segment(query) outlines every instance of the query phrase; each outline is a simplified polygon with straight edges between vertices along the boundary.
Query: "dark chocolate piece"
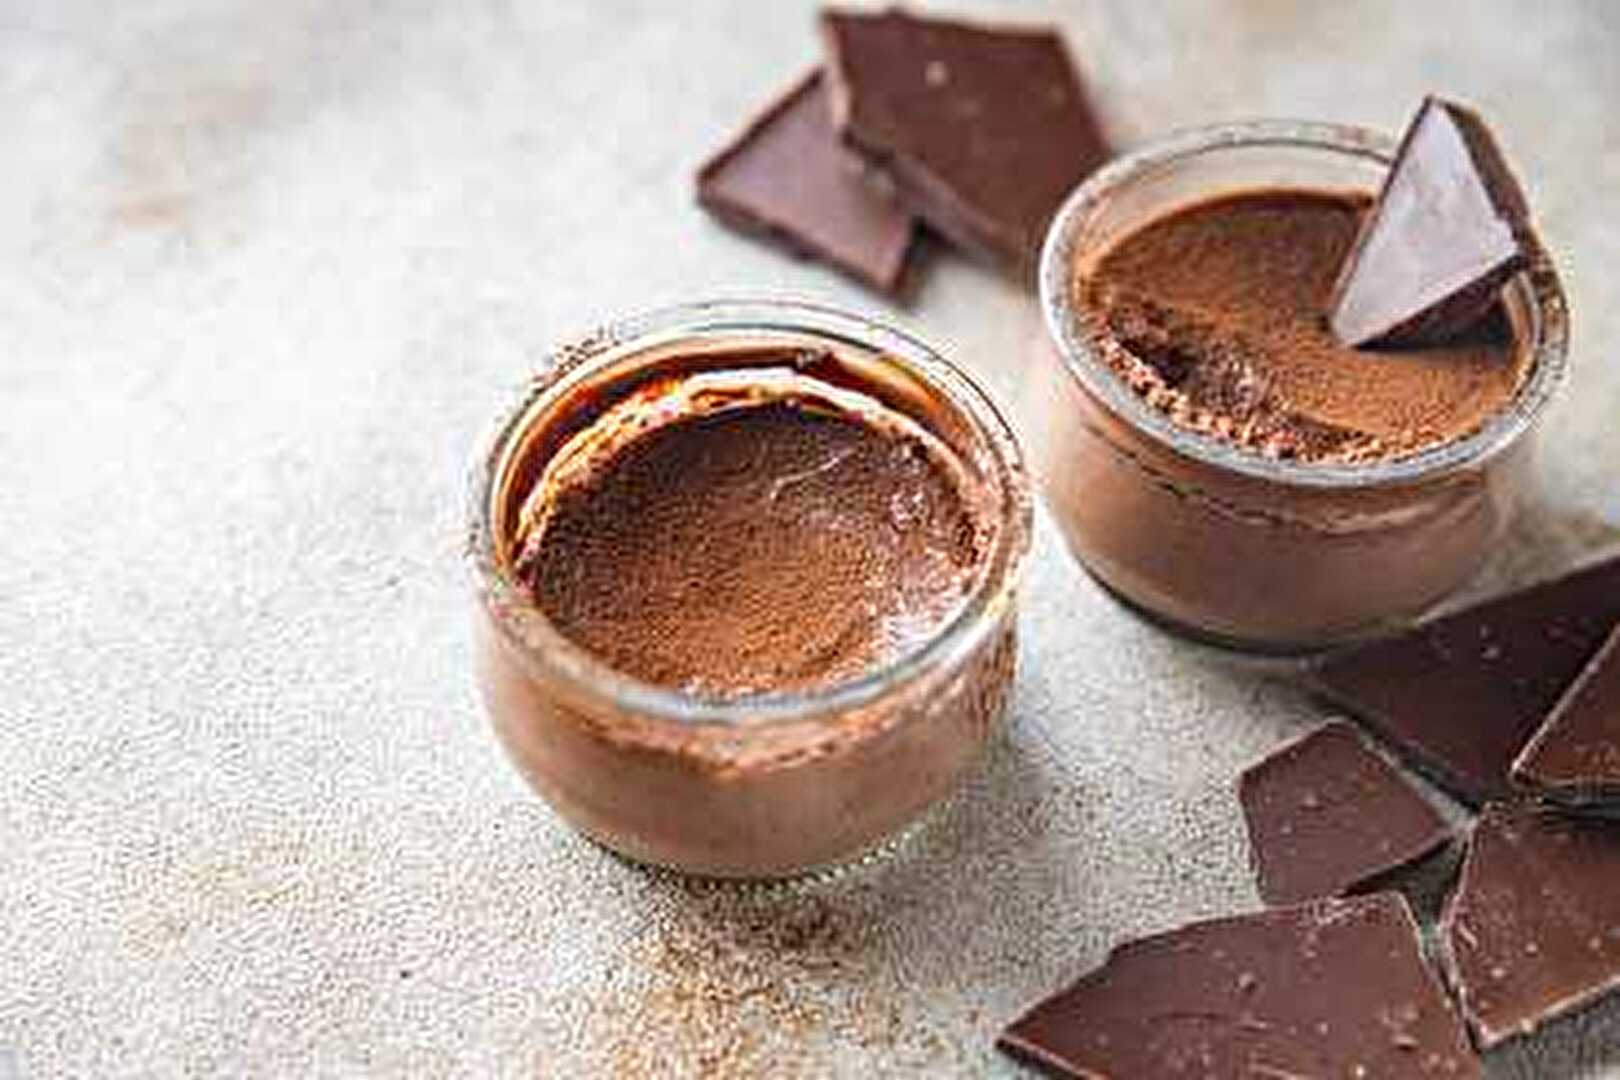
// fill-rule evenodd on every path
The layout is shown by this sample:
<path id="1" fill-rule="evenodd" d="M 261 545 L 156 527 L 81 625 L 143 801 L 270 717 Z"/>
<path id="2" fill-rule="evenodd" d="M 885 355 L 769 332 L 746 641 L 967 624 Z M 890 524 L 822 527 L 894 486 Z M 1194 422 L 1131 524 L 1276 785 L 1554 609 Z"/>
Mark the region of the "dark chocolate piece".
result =
<path id="1" fill-rule="evenodd" d="M 1565 576 L 1427 623 L 1401 635 L 1334 653 L 1316 664 L 1307 678 L 1319 694 L 1367 723 L 1424 772 L 1471 804 L 1509 795 L 1513 790 L 1508 773 L 1513 760 L 1561 695 L 1595 653 L 1620 616 L 1620 556 Z"/>
<path id="2" fill-rule="evenodd" d="M 1050 30 L 998 28 L 913 16 L 897 10 L 869 15 L 829 10 L 822 19 L 835 121 L 848 142 L 888 169 L 908 204 L 933 228 L 964 249 L 1023 268 L 1033 265 L 1048 221 L 1069 191 L 1108 156 L 1108 146 L 1060 37 Z"/>
<path id="3" fill-rule="evenodd" d="M 1034 1008 L 1004 1031 L 998 1046 L 1058 1076 L 1097 1078 L 1169 1077 L 1478 1077 L 1481 1068 L 1453 1005 L 1422 958 L 1415 923 L 1405 900 L 1393 892 L 1346 900 L 1329 900 L 1196 924 L 1117 947 L 1103 966 Z"/>
<path id="4" fill-rule="evenodd" d="M 1266 903 L 1279 905 L 1351 891 L 1428 855 L 1448 841 L 1452 832 L 1443 819 L 1397 770 L 1367 746 L 1352 725 L 1336 722 L 1297 740 L 1245 771 L 1239 779 L 1239 793 L 1247 824 L 1259 890 Z"/>
<path id="5" fill-rule="evenodd" d="M 1512 772 L 1514 780 L 1548 798 L 1575 808 L 1596 809 L 1620 813 L 1620 623 L 1601 649 L 1561 699 L 1514 764 Z"/>
<path id="6" fill-rule="evenodd" d="M 1492 804 L 1476 822 L 1456 889 L 1447 905 L 1440 924 L 1441 954 L 1465 1015 L 1481 1046 L 1489 1048 L 1620 988 L 1620 822 L 1571 817 L 1531 804 Z"/>
<path id="7" fill-rule="evenodd" d="M 699 171 L 697 189 L 698 202 L 728 225 L 775 240 L 795 253 L 821 259 L 870 286 L 892 294 L 901 287 L 906 259 L 914 234 L 914 218 L 885 187 L 885 181 L 857 155 L 841 144 L 833 128 L 823 75 L 819 69 L 806 76 Z"/>
<path id="8" fill-rule="evenodd" d="M 1444 341 L 1475 325 L 1498 298 L 1505 282 L 1526 264 L 1531 241 L 1527 201 L 1494 138 L 1477 112 L 1453 102 L 1429 96 L 1409 126 L 1376 203 L 1368 215 L 1340 273 L 1330 302 L 1331 324 L 1336 336 L 1348 346 L 1409 346 Z"/>

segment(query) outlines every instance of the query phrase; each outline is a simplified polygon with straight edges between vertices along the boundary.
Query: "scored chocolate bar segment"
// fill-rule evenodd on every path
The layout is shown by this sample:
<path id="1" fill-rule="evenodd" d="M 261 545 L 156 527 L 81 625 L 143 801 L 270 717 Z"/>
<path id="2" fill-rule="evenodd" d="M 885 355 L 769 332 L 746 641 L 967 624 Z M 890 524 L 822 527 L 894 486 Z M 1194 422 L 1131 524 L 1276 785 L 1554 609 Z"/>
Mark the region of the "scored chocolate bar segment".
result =
<path id="1" fill-rule="evenodd" d="M 1620 813 L 1620 622 L 1600 651 L 1564 695 L 1513 765 L 1512 777 L 1523 786 L 1570 807 Z"/>
<path id="2" fill-rule="evenodd" d="M 1348 724 L 1334 723 L 1292 743 L 1245 771 L 1239 779 L 1239 793 L 1248 829 L 1259 891 L 1268 904 L 1283 904 L 1350 891 L 1435 851 L 1452 836 L 1444 820 L 1398 771 L 1365 745 L 1360 735 Z"/>
<path id="3" fill-rule="evenodd" d="M 1620 557 L 1614 557 L 1574 573 L 1432 621 L 1402 635 L 1341 651 L 1317 663 L 1306 678 L 1320 695 L 1366 722 L 1419 768 L 1465 800 L 1475 804 L 1512 794 L 1509 769 L 1521 749 L 1620 618 Z"/>
<path id="4" fill-rule="evenodd" d="M 1453 102 L 1429 96 L 1409 126 L 1376 203 L 1368 215 L 1339 275 L 1330 304 L 1330 322 L 1337 337 L 1349 346 L 1414 345 L 1444 341 L 1473 326 L 1498 299 L 1504 282 L 1526 264 L 1530 243 L 1529 211 L 1525 198 L 1494 137 L 1476 112 Z"/>
<path id="5" fill-rule="evenodd" d="M 1179 1076 L 1258 1077 L 1478 1077 L 1481 1069 L 1454 1007 L 1421 956 L 1416 924 L 1404 899 L 1391 892 L 1348 900 L 1325 900 L 1259 914 L 1213 920 L 1126 944 L 1114 950 L 1105 965 L 1034 1008 L 1004 1031 L 998 1046 L 1059 1076 L 1094 1078 Z"/>
<path id="6" fill-rule="evenodd" d="M 812 71 L 699 171 L 697 191 L 700 204 L 733 227 L 772 238 L 793 252 L 819 258 L 877 289 L 891 293 L 899 290 L 914 232 L 914 219 L 859 156 L 842 145 L 834 131 L 822 72 Z"/>
<path id="7" fill-rule="evenodd" d="M 1448 903 L 1440 924 L 1441 953 L 1465 1015 L 1484 1048 L 1536 1030 L 1541 1024 L 1620 987 L 1620 822 L 1569 817 L 1534 805 L 1495 804 L 1487 808 L 1475 826 L 1456 890 Z"/>
<path id="8" fill-rule="evenodd" d="M 906 202 L 932 227 L 962 248 L 1022 267 L 1033 265 L 1047 222 L 1067 193 L 1108 155 L 1106 141 L 1061 39 L 1050 30 L 993 28 L 890 11 L 874 14 L 828 11 L 822 21 L 836 122 L 847 141 L 890 170 Z"/>

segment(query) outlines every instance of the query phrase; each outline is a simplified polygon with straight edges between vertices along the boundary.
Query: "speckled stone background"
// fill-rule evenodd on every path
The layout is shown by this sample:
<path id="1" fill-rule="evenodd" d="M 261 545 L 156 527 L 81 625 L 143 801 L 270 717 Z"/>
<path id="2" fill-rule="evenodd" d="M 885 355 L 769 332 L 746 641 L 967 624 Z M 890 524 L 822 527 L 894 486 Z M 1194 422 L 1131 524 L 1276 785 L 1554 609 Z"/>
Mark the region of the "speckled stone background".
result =
<path id="1" fill-rule="evenodd" d="M 811 5 L 773 0 L 149 1 L 0 2 L 0 1078 L 120 1074 L 1012 1075 L 990 1044 L 1000 1025 L 1130 936 L 1257 906 L 1231 781 L 1242 765 L 1325 715 L 1277 679 L 1168 639 L 1117 608 L 1072 565 L 1043 520 L 1028 584 L 1024 671 L 1008 738 L 962 796 L 892 859 L 829 883 L 750 891 L 693 884 L 625 865 L 574 836 L 518 782 L 489 733 L 472 691 L 459 520 L 463 463 L 493 408 L 549 340 L 626 310 L 708 294 L 771 289 L 861 307 L 882 305 L 837 278 L 721 231 L 691 205 L 690 173 L 708 150 L 816 57 Z M 1397 126 L 1430 87 L 1474 99 L 1499 125 L 1563 266 L 1575 319 L 1574 381 L 1546 425 L 1543 494 L 1476 593 L 1556 570 L 1620 538 L 1620 121 L 1620 6 L 1600 0 L 1434 4 L 1216 0 L 984 3 L 937 8 L 1063 23 L 1116 136 L 1127 144 L 1174 126 L 1266 114 Z M 983 269 L 937 256 L 905 321 L 973 366 L 1011 404 L 1037 319 L 1032 300 Z M 1495 1077 L 1620 1074 L 1620 1006 L 1599 1009 L 1491 1057 Z"/>

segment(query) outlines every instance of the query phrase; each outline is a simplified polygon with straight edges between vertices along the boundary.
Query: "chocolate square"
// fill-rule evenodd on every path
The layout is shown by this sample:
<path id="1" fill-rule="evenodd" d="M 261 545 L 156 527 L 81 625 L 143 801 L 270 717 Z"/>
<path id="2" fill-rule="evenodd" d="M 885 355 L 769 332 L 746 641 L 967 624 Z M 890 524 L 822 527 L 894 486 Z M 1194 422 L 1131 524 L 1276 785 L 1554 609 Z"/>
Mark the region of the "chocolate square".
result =
<path id="1" fill-rule="evenodd" d="M 1408 346 L 1443 342 L 1472 327 L 1496 302 L 1507 279 L 1526 264 L 1532 241 L 1527 202 L 1493 135 L 1475 110 L 1432 96 L 1426 99 L 1406 131 L 1377 201 L 1368 214 L 1333 290 L 1330 322 L 1337 337 L 1348 346 Z"/>
<path id="2" fill-rule="evenodd" d="M 1487 808 L 1474 827 L 1457 886 L 1441 919 L 1441 955 L 1469 1023 L 1483 1048 L 1533 1032 L 1543 1023 L 1620 988 L 1620 822 L 1575 818 L 1529 804 L 1495 804 Z"/>
<path id="3" fill-rule="evenodd" d="M 1107 143 L 1078 75 L 1059 36 L 1050 30 L 1000 28 L 915 16 L 896 10 L 868 15 L 834 10 L 823 13 L 822 24 L 836 124 L 848 142 L 890 171 L 905 201 L 934 229 L 964 249 L 1021 268 L 1032 267 L 1049 220 L 1069 191 L 1109 155 Z"/>
<path id="4" fill-rule="evenodd" d="M 697 194 L 700 204 L 728 225 L 775 241 L 793 253 L 821 259 L 871 287 L 893 295 L 900 290 L 914 234 L 914 220 L 861 157 L 842 145 L 833 129 L 823 73 L 819 69 L 809 73 L 704 166 L 698 174 Z"/>
<path id="5" fill-rule="evenodd" d="M 1117 1077 L 1479 1077 L 1481 1068 L 1454 1007 L 1422 957 L 1413 914 L 1400 894 L 1384 893 L 1347 900 L 1328 900 L 1195 924 L 1118 946 L 1103 966 L 1031 1010 L 1005 1030 L 997 1045 L 1057 1076 L 1086 1078 Z"/>
<path id="6" fill-rule="evenodd" d="M 1511 773 L 1517 783 L 1573 809 L 1600 809 L 1608 813 L 1620 813 L 1620 623 L 1604 646 L 1572 684 L 1515 762 Z"/>
<path id="7" fill-rule="evenodd" d="M 1452 832 L 1443 819 L 1397 770 L 1367 746 L 1352 726 L 1335 722 L 1288 745 L 1244 772 L 1238 783 L 1248 829 L 1259 891 L 1268 904 L 1284 904 L 1351 891 L 1430 854 L 1449 840 Z"/>
<path id="8" fill-rule="evenodd" d="M 1334 653 L 1316 664 L 1306 678 L 1322 697 L 1364 721 L 1424 772 L 1471 804 L 1514 794 L 1508 771 L 1517 755 L 1620 618 L 1620 557 L 1614 557 L 1565 576 L 1424 624 L 1407 633 Z"/>

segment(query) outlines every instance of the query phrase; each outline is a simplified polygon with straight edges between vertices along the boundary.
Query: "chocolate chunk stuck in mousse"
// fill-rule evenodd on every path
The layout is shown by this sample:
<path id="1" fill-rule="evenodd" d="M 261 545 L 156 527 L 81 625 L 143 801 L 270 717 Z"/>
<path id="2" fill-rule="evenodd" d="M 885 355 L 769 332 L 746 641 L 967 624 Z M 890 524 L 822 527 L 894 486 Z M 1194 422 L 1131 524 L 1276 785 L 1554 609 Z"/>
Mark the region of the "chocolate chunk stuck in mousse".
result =
<path id="1" fill-rule="evenodd" d="M 1620 815 L 1620 623 L 1602 648 L 1567 691 L 1513 765 L 1512 777 L 1524 787 L 1572 808 L 1599 809 Z"/>
<path id="2" fill-rule="evenodd" d="M 821 259 L 871 287 L 892 294 L 900 289 L 914 233 L 913 215 L 900 206 L 884 180 L 856 154 L 841 144 L 834 130 L 822 71 L 812 71 L 704 166 L 698 174 L 698 202 L 726 224 L 774 240 L 793 252 Z"/>
<path id="3" fill-rule="evenodd" d="M 1338 278 L 1330 305 L 1332 331 L 1348 346 L 1413 346 L 1448 341 L 1474 326 L 1496 302 L 1507 279 L 1526 265 L 1530 236 L 1528 204 L 1494 137 L 1476 112 L 1450 101 L 1429 96 L 1407 130 L 1377 202 L 1363 226 Z"/>
<path id="4" fill-rule="evenodd" d="M 1048 30 L 996 28 L 914 16 L 898 11 L 868 14 L 829 10 L 822 19 L 835 121 L 849 143 L 889 170 L 906 201 L 931 227 L 964 249 L 1022 268 L 1031 267 L 1049 219 L 1070 190 L 1108 156 L 1107 144 L 1081 82 L 1058 35 Z"/>
<path id="5" fill-rule="evenodd" d="M 1075 307 L 1102 344 L 1103 359 L 1129 387 L 1180 427 L 1274 457 L 1338 463 L 1394 459 L 1471 435 L 1512 402 L 1532 365 L 1527 351 L 1515 345 L 1504 316 L 1501 337 L 1462 341 L 1438 350 L 1362 353 L 1339 344 L 1322 319 L 1334 278 L 1367 207 L 1365 197 L 1304 189 L 1257 189 L 1183 205 L 1151 220 L 1075 266 Z"/>
<path id="6" fill-rule="evenodd" d="M 1351 891 L 1429 854 L 1451 839 L 1448 825 L 1399 772 L 1367 747 L 1352 726 L 1335 722 L 1293 742 L 1241 774 L 1238 788 L 1246 819 L 1260 893 L 1268 904 L 1279 905 Z"/>
<path id="7" fill-rule="evenodd" d="M 1416 924 L 1403 897 L 1383 893 L 1349 900 L 1327 900 L 1245 916 L 1208 921 L 1119 946 L 1102 967 L 1041 1004 L 1010 1026 L 998 1042 L 999 1047 L 1056 1075 L 1081 1078 L 1187 1076 L 1250 1077 L 1479 1077 L 1480 1065 L 1453 1006 L 1421 956 Z"/>
<path id="8" fill-rule="evenodd" d="M 1517 1035 L 1531 1034 L 1542 1024 L 1620 987 L 1620 822 L 1566 816 L 1536 805 L 1494 805 L 1487 808 L 1475 826 L 1458 883 L 1440 924 L 1441 953 L 1464 1012 L 1481 1046 L 1489 1048 Z"/>
<path id="9" fill-rule="evenodd" d="M 1308 677 L 1313 688 L 1331 702 L 1358 717 L 1391 742 L 1410 762 L 1473 805 L 1512 794 L 1509 769 L 1521 749 L 1620 618 L 1620 556 L 1562 577 L 1433 621 L 1401 635 L 1348 649 L 1320 660 Z"/>
<path id="10" fill-rule="evenodd" d="M 645 681 L 713 698 L 824 687 L 854 679 L 912 651 L 957 612 L 984 572 L 991 526 L 981 487 L 938 437 L 864 393 L 821 382 L 799 368 L 784 349 L 783 367 L 704 371 L 650 383 L 618 403 L 555 454 L 525 504 L 519 573 L 531 584 L 536 602 L 561 633 L 620 671 Z"/>

